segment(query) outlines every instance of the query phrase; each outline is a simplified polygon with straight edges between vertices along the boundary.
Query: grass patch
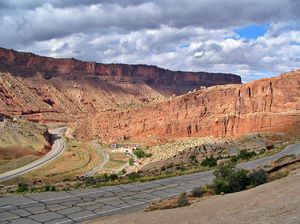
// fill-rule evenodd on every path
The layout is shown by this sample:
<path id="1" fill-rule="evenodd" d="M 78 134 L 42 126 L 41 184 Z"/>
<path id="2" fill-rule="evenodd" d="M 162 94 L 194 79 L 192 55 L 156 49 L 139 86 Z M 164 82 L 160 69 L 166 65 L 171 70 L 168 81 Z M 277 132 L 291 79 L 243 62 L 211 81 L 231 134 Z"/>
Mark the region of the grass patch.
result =
<path id="1" fill-rule="evenodd" d="M 104 167 L 104 169 L 113 170 L 115 170 L 122 167 L 123 166 L 128 162 L 128 157 L 127 157 L 122 153 L 111 153 L 110 156 L 110 158 L 108 162 Z"/>
<path id="2" fill-rule="evenodd" d="M 16 169 L 32 162 L 40 158 L 39 156 L 33 155 L 28 155 L 17 159 L 7 160 L 0 160 L 0 173 L 3 173 L 12 170 Z"/>

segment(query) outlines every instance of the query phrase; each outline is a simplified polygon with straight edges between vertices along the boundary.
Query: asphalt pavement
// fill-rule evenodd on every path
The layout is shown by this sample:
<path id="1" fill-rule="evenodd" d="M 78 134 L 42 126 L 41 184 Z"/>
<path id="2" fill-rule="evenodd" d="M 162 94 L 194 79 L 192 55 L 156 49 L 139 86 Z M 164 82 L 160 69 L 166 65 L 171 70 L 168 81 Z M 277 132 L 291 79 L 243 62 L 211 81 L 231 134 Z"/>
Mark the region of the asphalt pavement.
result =
<path id="1" fill-rule="evenodd" d="M 0 198 L 0 223 L 54 223 L 58 224 L 69 223 L 80 223 L 94 218 L 123 212 L 127 212 L 134 209 L 137 210 L 142 208 L 152 201 L 166 198 L 177 195 L 182 192 L 189 192 L 192 188 L 209 183 L 214 179 L 213 171 L 208 171 L 187 175 L 174 177 L 146 182 L 139 182 L 131 184 L 114 186 L 110 186 L 99 188 L 92 188 L 68 191 L 38 193 L 32 194 L 8 196 Z M 300 155 L 300 144 L 294 144 L 287 147 L 281 152 L 266 158 L 239 164 L 239 168 L 255 168 L 269 163 L 284 156 L 293 154 Z"/>

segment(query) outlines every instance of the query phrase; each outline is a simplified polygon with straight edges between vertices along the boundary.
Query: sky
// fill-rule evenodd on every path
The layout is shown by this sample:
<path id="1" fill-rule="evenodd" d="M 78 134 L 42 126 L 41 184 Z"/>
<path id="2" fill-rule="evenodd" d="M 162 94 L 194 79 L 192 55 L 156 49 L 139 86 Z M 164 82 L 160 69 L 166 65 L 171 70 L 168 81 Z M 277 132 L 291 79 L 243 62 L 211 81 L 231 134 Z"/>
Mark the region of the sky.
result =
<path id="1" fill-rule="evenodd" d="M 300 0 L 132 0 L 0 0 L 0 46 L 47 56 L 64 58 L 69 57 L 85 60 L 107 63 L 150 64 L 173 70 L 220 72 L 226 72 L 241 75 L 244 82 L 265 77 L 269 77 L 300 68 Z"/>

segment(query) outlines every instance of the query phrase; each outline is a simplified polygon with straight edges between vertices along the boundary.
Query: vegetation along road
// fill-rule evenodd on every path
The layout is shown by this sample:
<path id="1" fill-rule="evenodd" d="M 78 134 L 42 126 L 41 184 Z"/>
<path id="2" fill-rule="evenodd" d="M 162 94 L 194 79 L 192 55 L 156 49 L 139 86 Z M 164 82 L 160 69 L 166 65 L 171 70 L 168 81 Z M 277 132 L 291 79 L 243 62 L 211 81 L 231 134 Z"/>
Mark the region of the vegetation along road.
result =
<path id="1" fill-rule="evenodd" d="M 208 171 L 187 175 L 174 177 L 146 182 L 139 182 L 131 184 L 114 186 L 103 187 L 98 189 L 92 188 L 58 192 L 50 192 L 21 195 L 8 196 L 0 198 L 0 223 L 54 223 L 58 224 L 69 223 L 75 223 L 80 222 L 98 217 L 121 212 L 125 212 L 136 209 L 140 209 L 149 203 L 154 200 L 166 198 L 173 196 L 185 191 L 186 192 L 190 191 L 193 187 L 210 183 L 214 177 L 212 171 Z M 300 144 L 294 144 L 287 147 L 281 152 L 266 158 L 248 162 L 239 165 L 238 168 L 254 168 L 268 163 L 285 156 L 294 154 L 299 156 L 300 152 Z"/>

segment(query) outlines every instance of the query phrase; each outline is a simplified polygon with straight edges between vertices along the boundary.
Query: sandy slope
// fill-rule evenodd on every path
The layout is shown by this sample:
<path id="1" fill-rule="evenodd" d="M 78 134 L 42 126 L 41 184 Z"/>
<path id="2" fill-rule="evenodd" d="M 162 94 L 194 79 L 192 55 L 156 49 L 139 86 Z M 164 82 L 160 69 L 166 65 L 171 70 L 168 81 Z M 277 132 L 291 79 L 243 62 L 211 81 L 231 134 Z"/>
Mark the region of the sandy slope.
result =
<path id="1" fill-rule="evenodd" d="M 150 212 L 141 212 L 98 219 L 91 223 L 109 224 L 128 223 L 144 223 L 159 224 L 163 223 L 170 224 L 179 223 L 183 224 L 214 223 L 224 223 L 228 224 L 239 223 L 258 223 L 262 224 L 269 223 L 300 223 L 300 170 L 289 177 L 242 192 L 220 196 L 214 196 L 194 204 L 188 207 L 176 209 Z"/>

